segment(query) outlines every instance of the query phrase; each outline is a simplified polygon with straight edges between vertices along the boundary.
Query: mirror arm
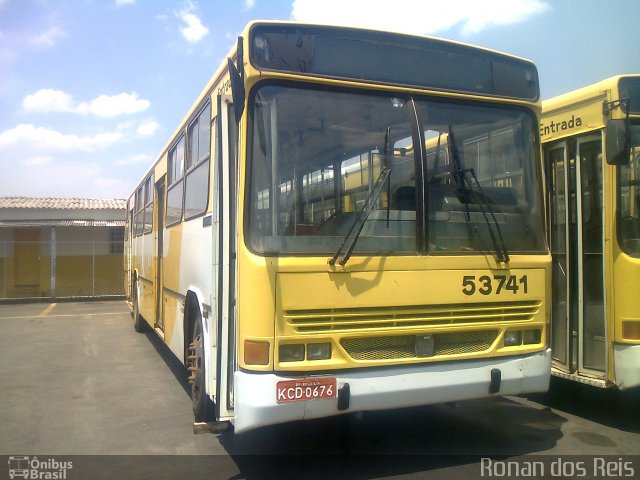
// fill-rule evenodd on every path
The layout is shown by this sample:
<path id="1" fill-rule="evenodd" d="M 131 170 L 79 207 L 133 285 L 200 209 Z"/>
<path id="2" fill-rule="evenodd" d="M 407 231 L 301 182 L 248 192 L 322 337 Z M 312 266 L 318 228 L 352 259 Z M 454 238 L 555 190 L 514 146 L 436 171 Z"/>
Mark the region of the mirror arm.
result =
<path id="1" fill-rule="evenodd" d="M 240 75 L 240 79 L 244 82 L 245 78 L 244 63 L 243 36 L 239 36 L 237 40 L 237 52 L 236 59 L 237 61 L 236 66 L 238 70 Z"/>
<path id="2" fill-rule="evenodd" d="M 232 92 L 234 110 L 236 122 L 239 122 L 244 111 L 245 94 L 244 81 L 245 76 L 244 69 L 243 38 L 240 36 L 238 40 L 236 56 L 236 64 L 234 64 L 231 58 L 227 58 L 227 64 L 230 76 L 230 80 Z"/>

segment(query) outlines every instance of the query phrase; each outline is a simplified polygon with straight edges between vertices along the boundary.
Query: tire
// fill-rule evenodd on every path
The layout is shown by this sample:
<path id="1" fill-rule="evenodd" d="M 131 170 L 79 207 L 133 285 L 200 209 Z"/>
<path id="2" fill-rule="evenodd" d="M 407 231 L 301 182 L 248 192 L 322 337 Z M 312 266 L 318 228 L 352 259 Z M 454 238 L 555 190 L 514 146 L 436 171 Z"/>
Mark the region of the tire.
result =
<path id="1" fill-rule="evenodd" d="M 145 326 L 146 324 L 139 311 L 138 296 L 138 287 L 137 280 L 134 284 L 133 293 L 133 310 L 132 314 L 133 320 L 134 330 L 139 333 L 143 333 L 145 330 Z"/>
<path id="2" fill-rule="evenodd" d="M 192 397 L 194 418 L 196 422 L 215 421 L 215 407 L 213 402 L 206 392 L 206 379 L 205 356 L 202 321 L 200 314 L 198 313 L 193 329 L 192 342 L 190 343 L 188 365 L 191 372 L 190 382 L 192 387 Z"/>

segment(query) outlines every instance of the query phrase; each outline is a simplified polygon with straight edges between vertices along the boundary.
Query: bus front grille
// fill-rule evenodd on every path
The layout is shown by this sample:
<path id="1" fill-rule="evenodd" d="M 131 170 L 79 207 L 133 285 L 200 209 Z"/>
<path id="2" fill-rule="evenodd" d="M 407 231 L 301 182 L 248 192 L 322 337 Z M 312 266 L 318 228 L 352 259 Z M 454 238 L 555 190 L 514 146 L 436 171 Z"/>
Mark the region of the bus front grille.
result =
<path id="1" fill-rule="evenodd" d="M 412 306 L 356 308 L 343 308 L 303 310 L 288 310 L 284 312 L 284 320 L 299 333 L 320 333 L 336 331 L 372 329 L 390 329 L 413 327 L 427 327 L 457 324 L 491 323 L 532 320 L 539 311 L 541 305 L 541 301 L 520 301 L 516 302 L 499 302 L 476 304 L 463 304 Z"/>
<path id="2" fill-rule="evenodd" d="M 343 338 L 339 342 L 351 358 L 363 361 L 417 358 L 416 349 L 416 335 L 402 335 L 400 336 Z M 443 356 L 467 354 L 481 352 L 489 349 L 499 334 L 499 330 L 484 330 L 482 331 L 437 333 L 432 335 L 433 339 L 433 356 Z"/>

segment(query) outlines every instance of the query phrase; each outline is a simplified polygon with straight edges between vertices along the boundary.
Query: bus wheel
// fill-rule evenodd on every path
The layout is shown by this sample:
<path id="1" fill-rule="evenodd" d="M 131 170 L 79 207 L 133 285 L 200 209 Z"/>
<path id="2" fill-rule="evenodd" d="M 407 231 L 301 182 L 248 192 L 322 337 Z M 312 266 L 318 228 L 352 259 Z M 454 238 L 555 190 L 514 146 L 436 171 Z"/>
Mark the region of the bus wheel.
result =
<path id="1" fill-rule="evenodd" d="M 137 281 L 134 283 L 133 294 L 133 310 L 132 314 L 134 322 L 134 330 L 139 333 L 144 332 L 144 321 L 139 311 L 138 292 L 138 286 Z"/>
<path id="2" fill-rule="evenodd" d="M 190 373 L 189 381 L 192 387 L 192 397 L 194 418 L 196 422 L 202 422 L 215 420 L 214 404 L 206 392 L 206 380 L 205 357 L 202 322 L 199 314 L 193 329 L 192 340 L 189 346 L 187 360 L 187 366 Z"/>

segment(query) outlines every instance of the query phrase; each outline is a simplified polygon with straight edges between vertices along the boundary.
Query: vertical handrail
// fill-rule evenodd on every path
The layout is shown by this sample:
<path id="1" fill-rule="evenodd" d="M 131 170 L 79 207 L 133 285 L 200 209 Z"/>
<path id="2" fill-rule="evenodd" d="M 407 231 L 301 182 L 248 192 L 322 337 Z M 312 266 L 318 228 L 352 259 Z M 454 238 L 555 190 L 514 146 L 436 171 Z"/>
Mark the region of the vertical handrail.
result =
<path id="1" fill-rule="evenodd" d="M 7 284 L 8 280 L 7 273 L 7 242 L 3 242 L 3 288 L 4 292 L 3 294 L 3 298 L 8 298 L 7 289 Z"/>
<path id="2" fill-rule="evenodd" d="M 56 284 L 57 252 L 56 231 L 55 227 L 51 227 L 50 254 L 50 295 L 52 299 L 56 299 Z"/>

